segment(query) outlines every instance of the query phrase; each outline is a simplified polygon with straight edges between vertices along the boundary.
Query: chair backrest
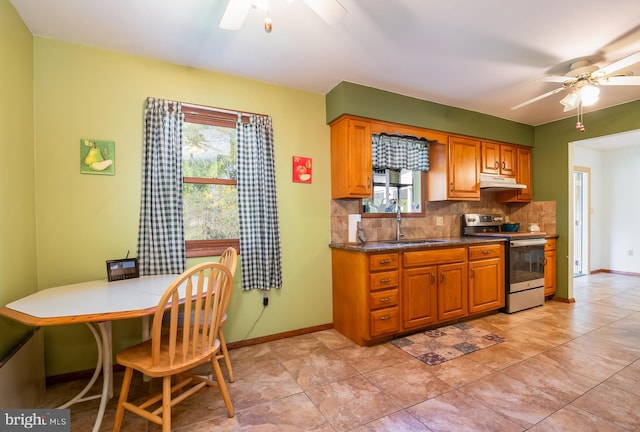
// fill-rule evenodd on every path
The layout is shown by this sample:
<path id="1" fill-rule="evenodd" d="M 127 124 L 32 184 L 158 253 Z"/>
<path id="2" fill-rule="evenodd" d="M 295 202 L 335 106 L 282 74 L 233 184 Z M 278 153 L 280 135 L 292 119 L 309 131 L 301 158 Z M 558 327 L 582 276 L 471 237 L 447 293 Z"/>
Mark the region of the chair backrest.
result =
<path id="1" fill-rule="evenodd" d="M 216 348 L 216 340 L 221 318 L 228 303 L 232 287 L 232 273 L 225 265 L 215 262 L 206 262 L 192 267 L 177 277 L 164 293 L 155 312 L 151 333 L 152 341 L 152 364 L 157 365 L 161 363 L 171 365 L 193 362 L 208 357 Z M 165 322 L 164 326 L 167 331 L 163 341 L 163 315 L 165 315 Z M 180 298 L 184 299 L 182 306 Z"/>
<path id="2" fill-rule="evenodd" d="M 233 277 L 235 274 L 237 263 L 237 252 L 235 248 L 229 246 L 223 253 L 220 257 L 219 262 L 229 268 Z"/>

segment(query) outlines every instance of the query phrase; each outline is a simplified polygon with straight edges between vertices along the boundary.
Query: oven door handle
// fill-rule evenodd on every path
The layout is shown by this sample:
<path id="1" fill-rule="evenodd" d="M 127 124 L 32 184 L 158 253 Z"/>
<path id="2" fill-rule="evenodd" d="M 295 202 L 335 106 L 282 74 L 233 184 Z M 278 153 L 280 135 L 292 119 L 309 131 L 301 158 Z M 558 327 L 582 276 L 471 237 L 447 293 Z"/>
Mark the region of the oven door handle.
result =
<path id="1" fill-rule="evenodd" d="M 538 246 L 546 245 L 545 244 L 547 239 L 541 238 L 543 239 L 537 238 L 539 239 L 531 239 L 513 240 L 510 242 L 510 246 L 513 247 Z"/>

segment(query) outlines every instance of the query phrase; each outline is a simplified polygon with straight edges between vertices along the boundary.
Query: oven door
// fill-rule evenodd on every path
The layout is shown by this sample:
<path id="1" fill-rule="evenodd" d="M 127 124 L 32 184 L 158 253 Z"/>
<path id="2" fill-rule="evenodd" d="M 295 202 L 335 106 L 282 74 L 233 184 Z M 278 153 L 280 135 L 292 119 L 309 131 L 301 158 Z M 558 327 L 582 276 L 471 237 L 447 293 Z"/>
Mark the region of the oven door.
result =
<path id="1" fill-rule="evenodd" d="M 541 286 L 544 286 L 544 246 L 546 241 L 543 237 L 536 239 L 530 239 L 514 240 L 510 241 L 509 264 L 509 292 L 516 292 Z"/>

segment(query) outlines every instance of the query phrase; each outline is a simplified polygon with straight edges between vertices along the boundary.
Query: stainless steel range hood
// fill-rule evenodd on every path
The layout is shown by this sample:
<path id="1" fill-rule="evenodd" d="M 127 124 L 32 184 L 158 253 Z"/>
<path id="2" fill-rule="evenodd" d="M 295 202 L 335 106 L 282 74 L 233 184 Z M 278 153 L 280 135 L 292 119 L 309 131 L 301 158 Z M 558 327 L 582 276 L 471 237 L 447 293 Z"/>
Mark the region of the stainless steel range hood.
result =
<path id="1" fill-rule="evenodd" d="M 480 174 L 480 189 L 487 190 L 505 190 L 524 189 L 528 186 L 516 183 L 516 179 L 511 177 L 506 177 L 494 175 Z"/>

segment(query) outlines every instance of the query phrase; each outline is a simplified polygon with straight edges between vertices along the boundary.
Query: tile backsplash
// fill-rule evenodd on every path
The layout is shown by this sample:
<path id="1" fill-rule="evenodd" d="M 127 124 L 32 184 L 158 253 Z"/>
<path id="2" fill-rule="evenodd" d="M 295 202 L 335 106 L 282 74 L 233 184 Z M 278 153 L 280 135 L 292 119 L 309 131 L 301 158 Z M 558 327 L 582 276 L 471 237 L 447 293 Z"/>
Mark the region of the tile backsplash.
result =
<path id="1" fill-rule="evenodd" d="M 513 222 L 520 222 L 520 231 L 526 231 L 529 223 L 537 223 L 542 231 L 551 234 L 556 234 L 556 201 L 543 201 L 527 203 L 497 203 L 492 193 L 483 193 L 480 201 L 459 201 L 426 202 L 425 217 L 417 217 L 403 216 L 401 225 L 405 238 L 432 238 L 461 236 L 460 215 L 467 213 L 498 213 L 503 215 Z M 346 243 L 348 238 L 348 215 L 358 213 L 362 201 L 358 199 L 331 200 L 331 243 Z M 395 214 L 388 217 L 362 218 L 363 227 L 368 241 L 389 240 L 395 239 L 396 225 Z M 437 217 L 442 217 L 443 225 L 437 225 Z"/>

